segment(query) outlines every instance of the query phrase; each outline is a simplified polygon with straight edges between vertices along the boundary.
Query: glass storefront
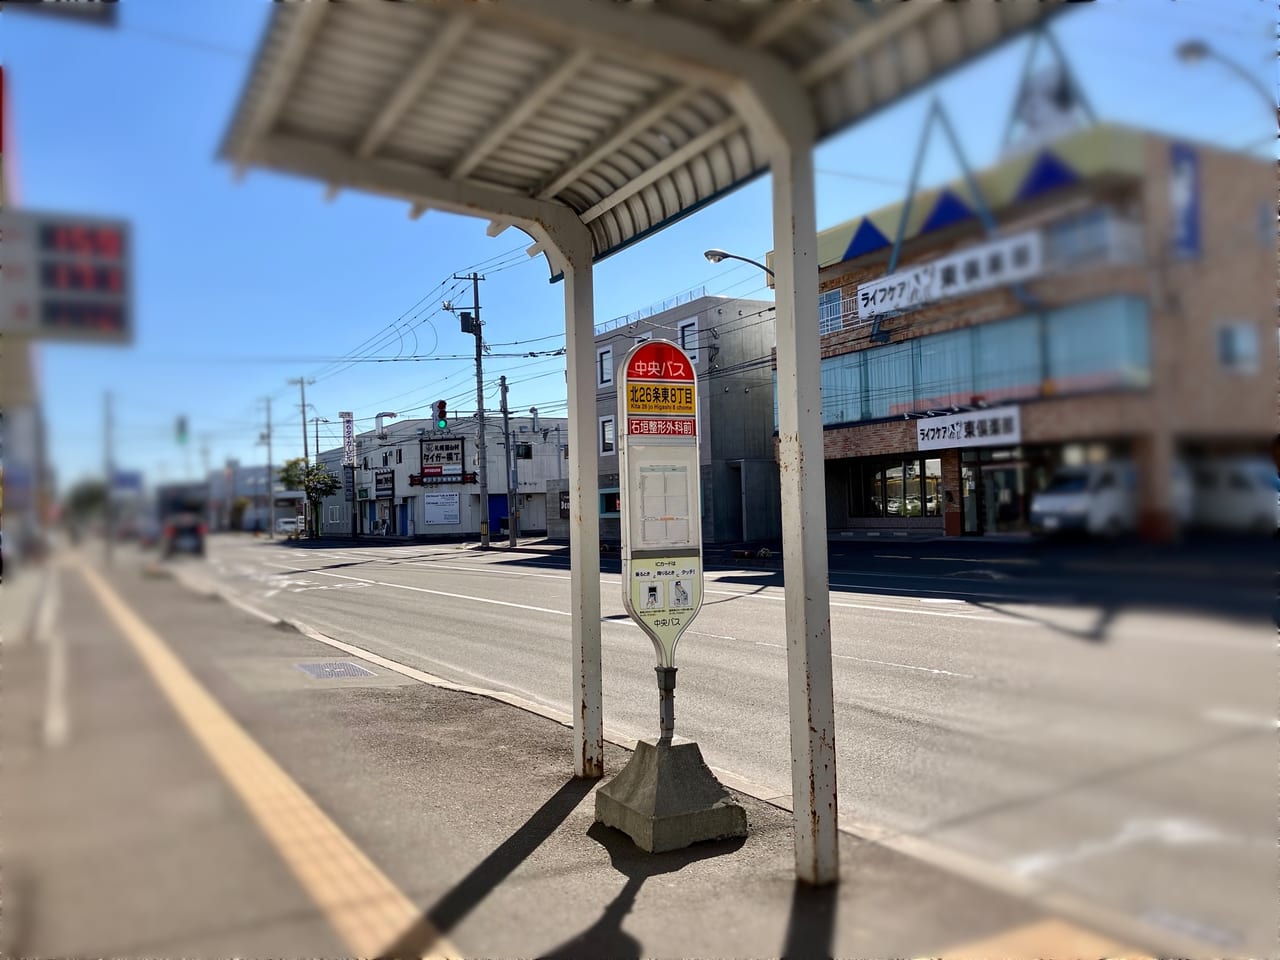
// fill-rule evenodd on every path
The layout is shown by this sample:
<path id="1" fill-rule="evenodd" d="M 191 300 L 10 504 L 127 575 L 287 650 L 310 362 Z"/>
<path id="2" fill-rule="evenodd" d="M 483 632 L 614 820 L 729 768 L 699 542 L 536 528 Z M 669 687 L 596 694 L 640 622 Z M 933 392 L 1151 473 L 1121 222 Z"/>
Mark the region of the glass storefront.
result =
<path id="1" fill-rule="evenodd" d="M 941 474 L 941 458 L 897 457 L 867 458 L 850 463 L 848 516 L 857 518 L 939 517 L 942 509 Z"/>
<path id="2" fill-rule="evenodd" d="M 961 482 L 962 532 L 967 535 L 1029 532 L 1031 501 L 1035 493 L 1047 487 L 1055 470 L 1060 466 L 1102 461 L 1123 456 L 1128 446 L 1122 443 L 1095 442 L 1086 444 L 1049 445 L 961 450 Z"/>

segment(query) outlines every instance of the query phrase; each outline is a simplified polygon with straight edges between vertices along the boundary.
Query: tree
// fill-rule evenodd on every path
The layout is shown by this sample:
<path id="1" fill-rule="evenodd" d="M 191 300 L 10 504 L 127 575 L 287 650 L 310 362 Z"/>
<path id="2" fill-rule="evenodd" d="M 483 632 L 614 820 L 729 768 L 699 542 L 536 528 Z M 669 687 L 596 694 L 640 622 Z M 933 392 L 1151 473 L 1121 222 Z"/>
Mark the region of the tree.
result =
<path id="1" fill-rule="evenodd" d="M 295 458 L 286 462 L 279 472 L 279 480 L 286 489 L 303 491 L 308 503 L 312 529 L 318 532 L 319 526 L 319 506 L 326 497 L 331 496 L 342 488 L 341 480 L 328 472 L 326 468 L 319 464 L 308 465 L 304 458 Z"/>
<path id="2" fill-rule="evenodd" d="M 104 515 L 107 496 L 106 485 L 101 480 L 85 480 L 78 482 L 66 495 L 64 513 L 75 523 L 83 523 L 100 516 Z"/>

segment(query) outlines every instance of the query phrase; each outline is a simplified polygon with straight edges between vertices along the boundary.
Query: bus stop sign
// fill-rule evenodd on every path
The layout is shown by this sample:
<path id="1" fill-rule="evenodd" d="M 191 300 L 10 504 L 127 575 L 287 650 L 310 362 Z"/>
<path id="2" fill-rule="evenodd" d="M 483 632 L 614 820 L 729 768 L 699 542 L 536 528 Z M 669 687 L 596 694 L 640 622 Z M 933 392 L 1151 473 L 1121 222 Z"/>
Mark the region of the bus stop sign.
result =
<path id="1" fill-rule="evenodd" d="M 652 339 L 635 346 L 624 359 L 618 396 L 619 452 L 622 481 L 621 511 L 623 602 L 628 613 L 653 641 L 659 668 L 673 668 L 676 643 L 697 614 L 702 602 L 702 555 L 696 371 L 688 355 L 674 343 Z"/>

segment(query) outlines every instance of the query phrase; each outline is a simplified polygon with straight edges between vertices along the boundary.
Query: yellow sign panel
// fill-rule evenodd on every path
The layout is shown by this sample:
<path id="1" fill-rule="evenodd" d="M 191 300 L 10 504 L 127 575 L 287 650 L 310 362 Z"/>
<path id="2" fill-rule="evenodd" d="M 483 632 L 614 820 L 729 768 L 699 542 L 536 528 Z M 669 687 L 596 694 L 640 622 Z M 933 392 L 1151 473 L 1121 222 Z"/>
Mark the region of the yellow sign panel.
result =
<path id="1" fill-rule="evenodd" d="M 626 403 L 626 412 L 630 415 L 637 414 L 696 415 L 694 385 L 684 384 L 653 382 L 631 382 L 627 384 Z"/>

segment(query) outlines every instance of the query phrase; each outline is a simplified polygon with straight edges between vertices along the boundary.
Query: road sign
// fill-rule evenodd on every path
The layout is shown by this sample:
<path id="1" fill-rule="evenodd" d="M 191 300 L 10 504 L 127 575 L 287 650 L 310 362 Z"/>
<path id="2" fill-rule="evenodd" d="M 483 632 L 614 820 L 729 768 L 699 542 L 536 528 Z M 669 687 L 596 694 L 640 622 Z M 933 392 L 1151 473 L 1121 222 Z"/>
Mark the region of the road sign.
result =
<path id="1" fill-rule="evenodd" d="M 132 273 L 131 239 L 128 224 L 118 220 L 27 211 L 4 210 L 0 215 L 4 249 L 3 282 L 0 286 L 0 333 L 6 335 L 91 342 L 130 343 L 133 335 L 131 303 Z"/>
<path id="2" fill-rule="evenodd" d="M 627 425 L 618 437 L 621 475 L 621 516 L 624 607 L 654 643 L 659 668 L 673 669 L 676 644 L 696 615 L 702 602 L 702 572 L 700 482 L 697 427 L 697 390 L 695 366 L 687 354 L 674 343 L 653 339 L 631 349 L 623 363 L 618 397 L 619 419 Z"/>
<path id="3" fill-rule="evenodd" d="M 619 419 L 626 424 L 624 433 L 628 435 L 696 437 L 696 417 L 697 413 L 695 367 L 686 353 L 673 343 L 661 340 L 652 340 L 641 344 L 629 353 L 623 365 L 623 385 L 619 392 L 620 408 Z"/>

